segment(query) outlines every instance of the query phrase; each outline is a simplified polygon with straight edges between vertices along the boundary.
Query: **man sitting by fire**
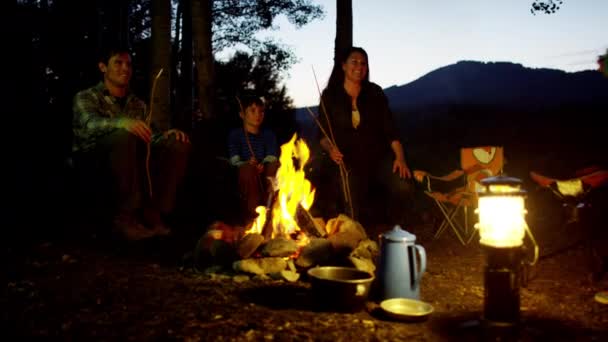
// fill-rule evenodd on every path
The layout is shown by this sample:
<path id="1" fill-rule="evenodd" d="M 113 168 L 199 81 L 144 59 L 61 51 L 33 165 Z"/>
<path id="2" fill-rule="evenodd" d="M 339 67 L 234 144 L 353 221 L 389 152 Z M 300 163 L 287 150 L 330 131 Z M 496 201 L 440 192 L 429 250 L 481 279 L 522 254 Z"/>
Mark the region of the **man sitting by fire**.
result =
<path id="1" fill-rule="evenodd" d="M 259 97 L 249 96 L 239 100 L 240 110 L 239 115 L 242 120 L 243 125 L 230 131 L 228 138 L 228 148 L 230 164 L 238 168 L 238 185 L 240 194 L 242 215 L 245 220 L 250 220 L 256 216 L 255 207 L 264 204 L 264 200 L 269 194 L 271 185 L 267 177 L 274 177 L 279 166 L 278 157 L 278 144 L 275 134 L 269 129 L 262 127 L 265 107 L 264 101 Z"/>
<path id="2" fill-rule="evenodd" d="M 181 130 L 167 127 L 153 119 L 144 102 L 131 91 L 130 82 L 133 72 L 131 53 L 127 46 L 110 44 L 101 51 L 97 65 L 103 78 L 97 85 L 76 93 L 73 102 L 73 129 L 74 137 L 72 154 L 78 173 L 87 179 L 86 188 L 106 188 L 112 196 L 107 208 L 112 216 L 113 233 L 127 240 L 140 240 L 156 236 L 168 235 L 172 231 L 166 225 L 164 219 L 172 213 L 175 207 L 177 190 L 183 179 L 186 171 L 190 149 L 189 137 Z"/>

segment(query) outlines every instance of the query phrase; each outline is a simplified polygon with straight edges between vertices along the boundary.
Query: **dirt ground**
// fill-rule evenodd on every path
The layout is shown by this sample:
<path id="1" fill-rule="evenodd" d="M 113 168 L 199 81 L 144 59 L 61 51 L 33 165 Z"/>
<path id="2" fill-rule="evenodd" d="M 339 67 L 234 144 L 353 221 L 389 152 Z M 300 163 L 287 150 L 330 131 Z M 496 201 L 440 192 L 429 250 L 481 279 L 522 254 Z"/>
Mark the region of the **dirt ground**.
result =
<path id="1" fill-rule="evenodd" d="M 419 322 L 402 322 L 389 319 L 378 310 L 377 303 L 369 302 L 365 310 L 353 314 L 316 310 L 306 277 L 293 284 L 283 281 L 194 272 L 189 253 L 196 242 L 175 238 L 126 244 L 95 238 L 39 241 L 20 248 L 12 246 L 3 248 L 5 268 L 0 304 L 2 308 L 3 335 L 13 341 L 33 339 L 80 341 L 93 340 L 107 341 L 124 340 L 147 341 L 175 340 L 196 341 L 254 341 L 263 340 L 296 341 L 323 340 L 332 341 L 448 341 L 507 340 L 504 335 L 484 329 L 479 320 L 483 314 L 484 294 L 483 278 L 485 255 L 476 240 L 464 247 L 448 232 L 437 239 L 433 238 L 433 224 L 423 224 L 408 228 L 427 251 L 428 265 L 421 284 L 421 299 L 431 304 L 435 310 L 426 320 Z M 546 224 L 532 227 L 541 248 L 541 259 L 527 272 L 528 280 L 520 289 L 521 322 L 513 339 L 524 341 L 608 341 L 608 306 L 593 301 L 598 290 L 608 290 L 608 276 L 591 280 L 586 243 L 578 243 L 580 236 L 572 228 Z M 376 237 L 379 231 L 370 231 Z"/>

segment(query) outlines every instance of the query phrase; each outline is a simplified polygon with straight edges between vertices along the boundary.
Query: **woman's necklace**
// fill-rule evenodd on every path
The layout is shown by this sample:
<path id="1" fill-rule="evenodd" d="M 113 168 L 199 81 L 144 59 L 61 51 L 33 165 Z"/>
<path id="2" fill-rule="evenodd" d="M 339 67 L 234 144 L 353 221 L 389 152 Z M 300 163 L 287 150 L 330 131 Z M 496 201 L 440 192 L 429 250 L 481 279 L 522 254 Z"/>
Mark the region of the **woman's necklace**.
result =
<path id="1" fill-rule="evenodd" d="M 358 96 L 360 93 L 361 88 L 359 84 L 345 84 L 344 87 L 347 93 L 351 98 L 351 122 L 354 129 L 357 129 L 360 124 L 361 119 L 360 114 L 358 110 L 357 101 Z"/>

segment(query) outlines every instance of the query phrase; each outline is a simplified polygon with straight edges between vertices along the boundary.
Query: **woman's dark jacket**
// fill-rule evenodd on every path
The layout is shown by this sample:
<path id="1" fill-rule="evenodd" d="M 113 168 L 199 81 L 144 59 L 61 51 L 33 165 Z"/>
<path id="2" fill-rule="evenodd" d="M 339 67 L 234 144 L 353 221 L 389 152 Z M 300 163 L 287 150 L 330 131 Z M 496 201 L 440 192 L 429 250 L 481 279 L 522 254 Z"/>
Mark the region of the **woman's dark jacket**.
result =
<path id="1" fill-rule="evenodd" d="M 362 88 L 357 100 L 357 105 L 360 116 L 360 124 L 357 129 L 353 128 L 351 116 L 352 115 L 351 99 L 342 86 L 337 89 L 325 89 L 322 95 L 322 100 L 319 109 L 320 114 L 319 119 L 325 131 L 329 136 L 330 132 L 328 127 L 323 108 L 327 111 L 336 144 L 344 156 L 344 162 L 347 168 L 368 168 L 376 164 L 392 152 L 390 145 L 392 141 L 399 140 L 399 133 L 388 105 L 388 101 L 381 87 L 371 82 L 362 83 Z"/>

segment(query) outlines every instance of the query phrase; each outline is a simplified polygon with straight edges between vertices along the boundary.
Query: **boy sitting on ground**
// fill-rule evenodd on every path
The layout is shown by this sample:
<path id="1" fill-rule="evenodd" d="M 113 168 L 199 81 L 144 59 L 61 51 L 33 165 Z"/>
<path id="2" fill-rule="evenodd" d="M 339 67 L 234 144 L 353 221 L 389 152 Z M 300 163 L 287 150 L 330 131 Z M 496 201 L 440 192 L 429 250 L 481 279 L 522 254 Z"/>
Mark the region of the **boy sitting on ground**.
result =
<path id="1" fill-rule="evenodd" d="M 228 148 L 230 163 L 238 169 L 238 185 L 240 193 L 242 211 L 245 219 L 249 220 L 256 217 L 255 208 L 260 205 L 264 205 L 265 199 L 269 195 L 270 187 L 268 177 L 274 177 L 279 166 L 278 157 L 278 146 L 275 134 L 270 129 L 262 128 L 265 106 L 261 98 L 257 97 L 249 97 L 242 100 L 239 114 L 243 123 L 242 127 L 235 128 L 229 133 L 228 142 Z"/>

